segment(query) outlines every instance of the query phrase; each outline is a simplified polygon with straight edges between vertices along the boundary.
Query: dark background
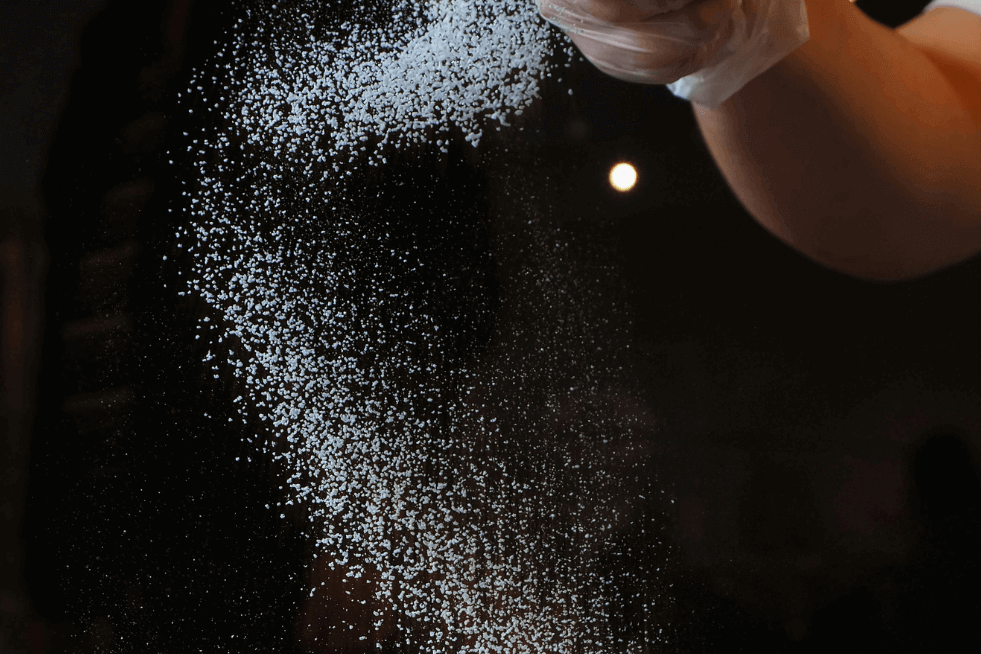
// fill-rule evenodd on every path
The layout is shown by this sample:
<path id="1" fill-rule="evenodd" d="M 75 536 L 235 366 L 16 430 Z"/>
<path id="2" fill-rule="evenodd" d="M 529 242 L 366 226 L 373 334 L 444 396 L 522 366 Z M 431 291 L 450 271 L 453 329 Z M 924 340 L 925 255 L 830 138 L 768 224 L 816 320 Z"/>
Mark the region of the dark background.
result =
<path id="1" fill-rule="evenodd" d="M 975 638 L 979 488 L 981 321 L 974 305 L 981 282 L 979 258 L 915 281 L 885 284 L 859 281 L 824 269 L 781 244 L 754 223 L 730 193 L 701 141 L 689 105 L 660 88 L 622 84 L 579 62 L 568 76 L 572 99 L 550 86 L 532 118 L 539 122 L 529 146 L 576 188 L 558 214 L 589 210 L 616 218 L 609 235 L 630 301 L 645 390 L 659 416 L 659 475 L 672 501 L 664 507 L 673 598 L 663 613 L 670 651 L 823 651 L 847 638 L 870 647 L 917 651 Z M 174 252 L 172 208 L 181 188 L 164 161 L 185 119 L 174 96 L 222 33 L 223 3 L 160 2 L 3 3 L 2 124 L 5 145 L 3 189 L 4 507 L 0 630 L 2 651 L 293 651 L 300 647 L 294 624 L 303 603 L 308 548 L 293 521 L 273 520 L 263 505 L 279 498 L 276 471 L 266 462 L 228 464 L 244 447 L 239 429 L 229 426 L 231 389 L 203 369 L 192 338 L 199 305 L 173 295 L 177 270 L 160 265 L 161 255 Z M 642 174 L 638 190 L 623 198 L 605 188 L 605 170 L 620 157 L 634 161 Z M 859 2 L 871 17 L 894 27 L 916 15 L 926 2 Z M 467 169 L 462 152 L 447 174 Z"/>

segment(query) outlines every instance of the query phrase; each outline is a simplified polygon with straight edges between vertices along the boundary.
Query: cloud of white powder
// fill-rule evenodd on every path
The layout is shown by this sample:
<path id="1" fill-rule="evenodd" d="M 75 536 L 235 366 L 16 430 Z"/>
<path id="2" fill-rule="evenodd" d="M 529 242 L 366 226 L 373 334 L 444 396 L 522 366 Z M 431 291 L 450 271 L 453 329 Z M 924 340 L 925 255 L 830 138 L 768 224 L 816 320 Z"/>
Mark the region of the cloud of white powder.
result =
<path id="1" fill-rule="evenodd" d="M 332 3 L 290 2 L 247 8 L 260 27 L 247 33 L 241 20 L 216 57 L 214 71 L 200 72 L 185 96 L 219 121 L 189 146 L 198 161 L 194 189 L 186 194 L 191 223 L 178 236 L 194 260 L 188 291 L 205 299 L 217 320 L 204 319 L 213 343 L 206 360 L 218 370 L 231 370 L 247 390 L 235 401 L 243 416 L 263 424 L 255 443 L 285 463 L 292 500 L 306 506 L 321 555 L 353 577 L 377 578 L 373 609 L 376 628 L 389 619 L 424 636 L 422 652 L 528 652 L 641 651 L 641 642 L 615 642 L 604 605 L 594 567 L 617 509 L 606 497 L 614 483 L 590 454 L 590 439 L 605 442 L 632 429 L 615 415 L 599 415 L 580 439 L 576 474 L 567 470 L 566 443 L 541 435 L 537 481 L 516 473 L 513 462 L 490 447 L 540 427 L 540 418 L 487 406 L 496 385 L 513 387 L 515 371 L 547 368 L 548 359 L 529 359 L 493 373 L 464 370 L 448 365 L 437 320 L 373 262 L 383 252 L 397 265 L 414 266 L 418 253 L 392 249 L 384 227 L 364 228 L 379 217 L 359 215 L 350 201 L 361 191 L 345 182 L 358 166 L 381 166 L 389 153 L 434 139 L 438 148 L 454 129 L 475 146 L 486 129 L 504 129 L 538 97 L 540 81 L 551 72 L 553 41 L 532 0 L 392 1 L 347 5 L 347 20 L 324 27 Z M 597 373 L 584 369 L 573 383 L 597 385 Z M 578 481 L 571 500 L 568 486 L 555 481 L 560 473 Z"/>

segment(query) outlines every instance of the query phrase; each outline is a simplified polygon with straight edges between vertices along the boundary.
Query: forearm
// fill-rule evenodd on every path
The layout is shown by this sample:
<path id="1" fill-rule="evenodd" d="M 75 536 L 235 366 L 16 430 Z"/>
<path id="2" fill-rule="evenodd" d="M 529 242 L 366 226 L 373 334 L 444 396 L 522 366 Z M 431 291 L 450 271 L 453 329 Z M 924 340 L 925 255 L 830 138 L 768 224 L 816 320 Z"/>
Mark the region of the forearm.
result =
<path id="1" fill-rule="evenodd" d="M 872 279 L 899 279 L 922 274 L 969 256 L 981 248 L 981 144 L 978 125 L 963 97 L 926 54 L 895 31 L 869 19 L 847 0 L 806 0 L 811 39 L 713 111 L 692 105 L 706 144 L 732 190 L 755 219 L 776 236 L 813 259 L 843 272 Z"/>

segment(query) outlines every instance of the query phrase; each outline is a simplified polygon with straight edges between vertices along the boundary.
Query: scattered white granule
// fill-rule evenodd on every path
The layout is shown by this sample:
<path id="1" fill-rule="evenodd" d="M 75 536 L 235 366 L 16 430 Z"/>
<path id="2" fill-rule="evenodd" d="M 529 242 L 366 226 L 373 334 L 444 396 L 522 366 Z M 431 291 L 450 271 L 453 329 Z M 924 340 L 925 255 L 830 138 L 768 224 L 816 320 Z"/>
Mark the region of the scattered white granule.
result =
<path id="1" fill-rule="evenodd" d="M 216 319 L 202 318 L 199 333 L 211 340 L 205 363 L 230 373 L 240 382 L 233 405 L 247 424 L 259 425 L 253 443 L 284 466 L 289 500 L 305 507 L 320 556 L 357 579 L 373 570 L 375 628 L 390 619 L 424 640 L 419 651 L 490 653 L 645 651 L 639 635 L 614 634 L 610 622 L 611 595 L 599 561 L 611 551 L 609 535 L 631 505 L 623 500 L 629 476 L 617 477 L 602 445 L 633 439 L 637 429 L 614 402 L 596 399 L 591 410 L 568 411 L 569 396 L 600 398 L 621 374 L 602 356 L 596 327 L 610 317 L 603 297 L 578 286 L 568 253 L 517 169 L 507 179 L 515 237 L 525 239 L 523 268 L 504 294 L 509 315 L 523 316 L 497 353 L 475 370 L 463 369 L 448 353 L 432 307 L 405 290 L 400 274 L 424 265 L 419 250 L 398 245 L 387 230 L 405 208 L 377 216 L 357 210 L 359 195 L 371 192 L 348 181 L 358 167 L 383 163 L 393 150 L 426 142 L 441 147 L 455 133 L 476 147 L 489 125 L 504 128 L 538 97 L 539 83 L 550 71 L 552 38 L 533 0 L 310 1 L 242 8 L 251 25 L 238 21 L 209 70 L 198 71 L 184 99 L 206 123 L 200 134 L 186 134 L 197 174 L 184 196 L 188 224 L 178 232 L 179 243 L 192 259 L 187 291 L 207 301 Z M 651 603 L 635 611 L 647 631 Z"/>
<path id="2" fill-rule="evenodd" d="M 267 31 L 270 43 L 258 47 L 252 34 L 238 33 L 229 49 L 232 62 L 248 56 L 247 77 L 240 78 L 226 113 L 242 127 L 250 143 L 269 148 L 278 156 L 303 151 L 307 165 L 322 159 L 336 165 L 341 153 L 351 160 L 361 157 L 362 147 L 390 144 L 398 147 L 421 142 L 432 130 L 462 129 L 467 141 L 477 146 L 488 120 L 507 126 L 509 116 L 520 115 L 536 97 L 551 49 L 548 24 L 538 18 L 534 3 L 527 0 L 443 0 L 428 2 L 393 2 L 391 26 L 386 29 L 365 29 L 349 21 L 328 32 L 316 31 L 302 5 L 278 20 L 293 23 L 293 29 L 270 25 Z M 375 160 L 383 161 L 382 151 L 374 150 Z"/>

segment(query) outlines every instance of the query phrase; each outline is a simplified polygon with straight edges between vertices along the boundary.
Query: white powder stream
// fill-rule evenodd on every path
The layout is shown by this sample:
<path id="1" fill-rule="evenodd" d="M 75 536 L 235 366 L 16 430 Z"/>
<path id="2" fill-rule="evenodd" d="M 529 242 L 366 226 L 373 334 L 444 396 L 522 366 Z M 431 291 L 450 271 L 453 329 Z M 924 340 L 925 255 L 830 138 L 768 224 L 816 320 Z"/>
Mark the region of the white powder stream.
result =
<path id="1" fill-rule="evenodd" d="M 207 359 L 217 370 L 231 370 L 245 389 L 235 402 L 245 420 L 263 422 L 255 444 L 283 462 L 290 475 L 291 500 L 306 506 L 320 556 L 352 579 L 368 580 L 375 588 L 370 608 L 377 631 L 394 625 L 409 648 L 425 652 L 644 652 L 656 641 L 652 590 L 628 599 L 615 594 L 597 561 L 611 552 L 610 534 L 636 514 L 637 471 L 622 462 L 639 456 L 638 434 L 646 427 L 618 401 L 598 401 L 590 411 L 561 409 L 563 395 L 600 398 L 618 374 L 603 353 L 596 325 L 603 322 L 603 300 L 577 282 L 561 242 L 550 242 L 549 226 L 521 183 L 521 170 L 499 183 L 515 198 L 510 209 L 515 239 L 526 239 L 522 274 L 502 285 L 503 310 L 519 316 L 511 334 L 497 334 L 498 349 L 471 371 L 450 360 L 444 349 L 447 336 L 428 305 L 411 295 L 391 271 L 422 266 L 417 250 L 395 248 L 387 226 L 399 216 L 360 215 L 351 173 L 362 166 L 380 166 L 395 149 L 433 142 L 440 148 L 454 132 L 476 147 L 485 129 L 503 129 L 538 97 L 540 79 L 551 74 L 551 37 L 532 0 L 383 1 L 343 7 L 349 17 L 330 32 L 321 25 L 332 3 L 295 2 L 250 9 L 257 31 L 232 30 L 211 71 L 198 73 L 185 102 L 219 124 L 190 142 L 198 176 L 185 198 L 191 223 L 177 235 L 193 259 L 188 291 L 205 299 L 215 312 L 202 320 L 202 335 L 213 340 Z M 640 628 L 628 636 L 610 626 L 611 601 L 640 603 Z M 532 387 L 550 377 L 550 395 L 535 400 Z M 547 324 L 556 315 L 566 317 L 562 325 Z"/>

